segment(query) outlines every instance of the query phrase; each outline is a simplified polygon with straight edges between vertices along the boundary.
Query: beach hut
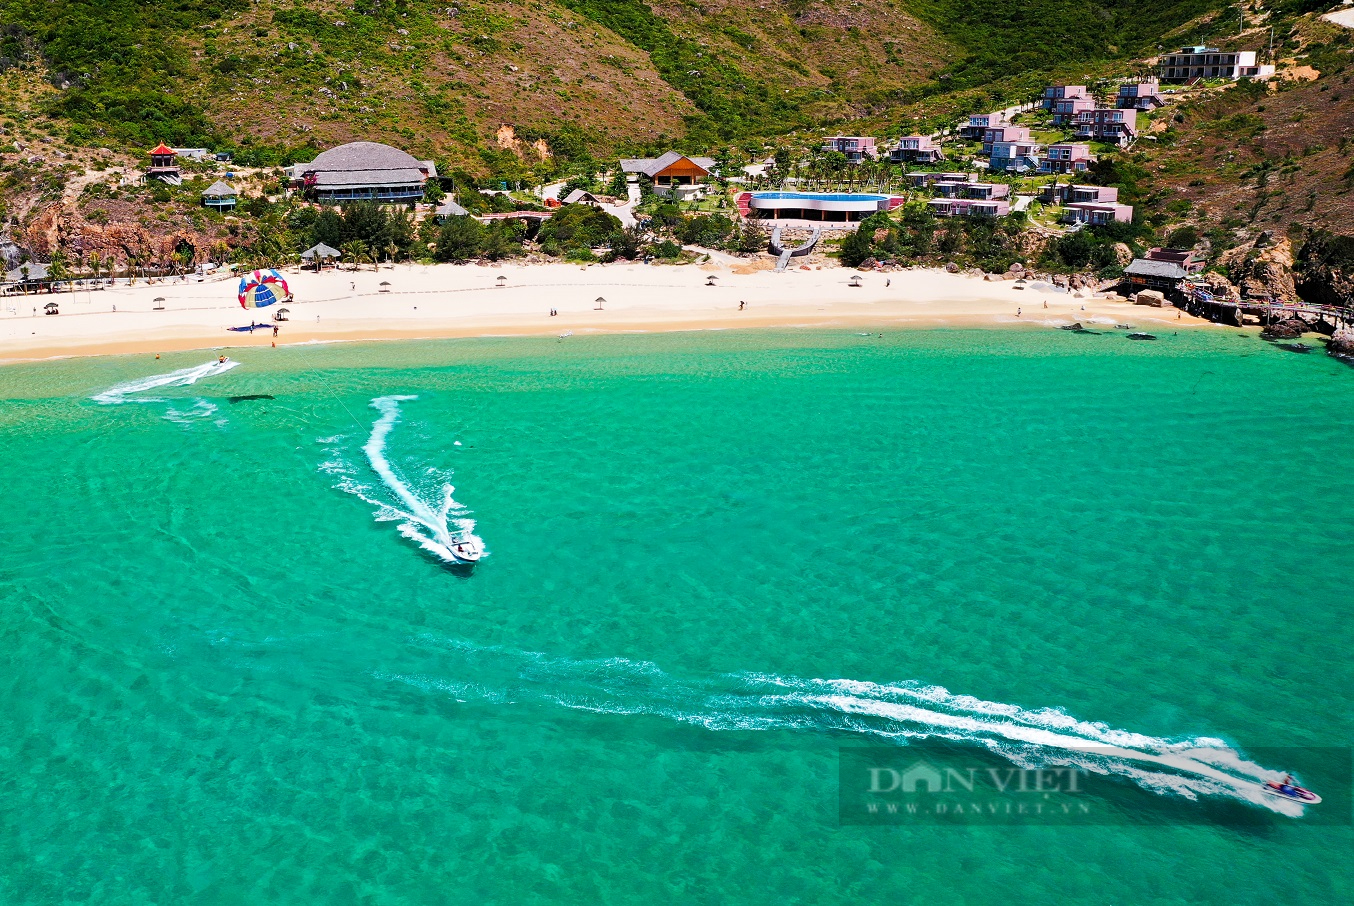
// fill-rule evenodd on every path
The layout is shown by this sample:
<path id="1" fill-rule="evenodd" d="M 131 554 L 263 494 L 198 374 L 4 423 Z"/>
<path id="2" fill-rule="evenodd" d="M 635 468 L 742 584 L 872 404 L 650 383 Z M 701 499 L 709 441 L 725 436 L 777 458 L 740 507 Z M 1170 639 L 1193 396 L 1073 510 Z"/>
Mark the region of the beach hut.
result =
<path id="1" fill-rule="evenodd" d="M 153 301 L 153 310 L 160 311 L 165 310 L 165 305 L 166 299 L 163 297 L 156 297 Z"/>
<path id="2" fill-rule="evenodd" d="M 202 193 L 202 202 L 205 207 L 222 212 L 233 210 L 236 206 L 238 191 L 223 181 L 219 180 Z"/>
<path id="3" fill-rule="evenodd" d="M 502 287 L 506 286 L 507 280 L 506 276 L 501 275 L 496 278 L 496 284 L 498 287 Z"/>
<path id="4" fill-rule="evenodd" d="M 379 285 L 379 291 L 383 293 L 387 293 L 391 291 L 391 286 L 390 282 L 386 281 L 382 281 Z"/>
<path id="5" fill-rule="evenodd" d="M 317 273 L 324 263 L 341 257 L 341 253 L 323 243 L 319 243 L 300 254 L 303 261 L 314 262 Z"/>
<path id="6" fill-rule="evenodd" d="M 44 309 L 46 315 L 54 315 L 59 314 L 59 304 L 53 301 L 45 304 Z"/>
<path id="7" fill-rule="evenodd" d="M 273 316 L 273 320 L 281 322 L 289 320 L 289 309 L 284 307 L 276 310 Z"/>
<path id="8" fill-rule="evenodd" d="M 596 300 L 596 306 L 595 310 L 603 310 L 605 299 L 599 296 Z"/>

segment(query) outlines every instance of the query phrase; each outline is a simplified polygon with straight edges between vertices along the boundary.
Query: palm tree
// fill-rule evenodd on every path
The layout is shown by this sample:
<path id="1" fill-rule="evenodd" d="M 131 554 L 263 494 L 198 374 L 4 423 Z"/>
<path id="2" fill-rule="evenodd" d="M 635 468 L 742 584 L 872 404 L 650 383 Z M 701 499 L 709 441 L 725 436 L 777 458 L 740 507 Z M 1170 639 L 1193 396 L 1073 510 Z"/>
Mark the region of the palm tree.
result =
<path id="1" fill-rule="evenodd" d="M 359 267 L 361 263 L 367 261 L 368 249 L 366 244 L 360 240 L 352 240 L 343 244 L 340 250 L 345 260 L 351 264 L 355 270 Z"/>

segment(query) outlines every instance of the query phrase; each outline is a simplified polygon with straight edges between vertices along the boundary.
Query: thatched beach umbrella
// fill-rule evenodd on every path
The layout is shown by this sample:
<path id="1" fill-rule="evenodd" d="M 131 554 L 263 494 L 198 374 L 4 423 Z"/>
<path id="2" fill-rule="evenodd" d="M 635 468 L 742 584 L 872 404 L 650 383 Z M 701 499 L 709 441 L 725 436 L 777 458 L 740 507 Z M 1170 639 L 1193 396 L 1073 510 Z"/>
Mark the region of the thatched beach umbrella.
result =
<path id="1" fill-rule="evenodd" d="M 849 286 L 854 287 L 860 287 L 862 283 L 861 277 L 857 275 L 853 275 L 850 279 Z"/>
<path id="2" fill-rule="evenodd" d="M 708 275 L 706 285 L 711 287 L 716 286 L 717 275 Z"/>
<path id="3" fill-rule="evenodd" d="M 156 297 L 153 301 L 153 310 L 165 310 L 165 305 L 166 299 L 163 297 Z"/>
<path id="4" fill-rule="evenodd" d="M 382 281 L 379 285 L 379 291 L 383 293 L 387 293 L 391 291 L 391 283 L 387 281 Z"/>
<path id="5" fill-rule="evenodd" d="M 303 252 L 300 257 L 306 261 L 314 261 L 317 272 L 325 261 L 335 259 L 342 257 L 341 253 L 337 250 L 330 247 L 323 243 L 319 243 Z"/>
<path id="6" fill-rule="evenodd" d="M 599 296 L 596 300 L 596 306 L 595 310 L 603 310 L 603 307 L 605 300 L 604 298 Z"/>
<path id="7" fill-rule="evenodd" d="M 496 278 L 496 284 L 498 287 L 502 287 L 506 286 L 507 279 L 505 275 L 501 275 Z"/>
<path id="8" fill-rule="evenodd" d="M 276 310 L 273 316 L 274 321 L 288 321 L 289 309 L 284 307 Z"/>

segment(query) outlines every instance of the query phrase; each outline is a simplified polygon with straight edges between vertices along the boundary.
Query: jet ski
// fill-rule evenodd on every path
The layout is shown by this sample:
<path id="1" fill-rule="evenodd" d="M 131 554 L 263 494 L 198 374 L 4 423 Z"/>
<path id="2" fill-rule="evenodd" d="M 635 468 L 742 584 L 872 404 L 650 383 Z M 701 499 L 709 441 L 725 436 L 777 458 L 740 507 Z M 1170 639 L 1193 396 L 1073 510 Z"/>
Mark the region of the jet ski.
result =
<path id="1" fill-rule="evenodd" d="M 1267 781 L 1262 788 L 1265 793 L 1280 798 L 1287 799 L 1307 805 L 1320 803 L 1322 800 L 1320 796 L 1295 784 L 1291 777 L 1287 777 L 1282 781 Z"/>

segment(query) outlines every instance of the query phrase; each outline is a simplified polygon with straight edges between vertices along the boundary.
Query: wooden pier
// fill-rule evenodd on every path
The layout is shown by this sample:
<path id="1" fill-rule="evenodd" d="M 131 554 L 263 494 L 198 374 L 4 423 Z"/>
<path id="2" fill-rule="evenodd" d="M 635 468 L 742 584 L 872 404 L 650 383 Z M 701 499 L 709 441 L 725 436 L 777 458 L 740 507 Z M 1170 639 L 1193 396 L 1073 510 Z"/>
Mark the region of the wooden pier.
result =
<path id="1" fill-rule="evenodd" d="M 1252 316 L 1265 326 L 1289 319 L 1298 319 L 1308 323 L 1313 331 L 1329 335 L 1340 328 L 1354 326 L 1354 310 L 1332 306 L 1322 306 L 1303 303 L 1266 302 L 1259 300 L 1239 300 L 1215 298 L 1183 285 L 1180 290 L 1185 299 L 1183 307 L 1190 314 L 1217 322 L 1243 326 L 1245 316 Z"/>

